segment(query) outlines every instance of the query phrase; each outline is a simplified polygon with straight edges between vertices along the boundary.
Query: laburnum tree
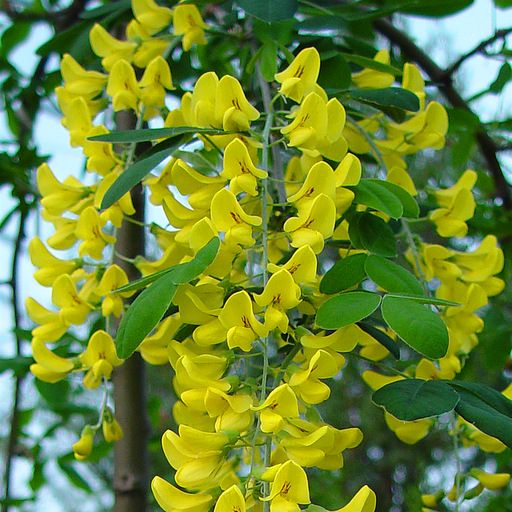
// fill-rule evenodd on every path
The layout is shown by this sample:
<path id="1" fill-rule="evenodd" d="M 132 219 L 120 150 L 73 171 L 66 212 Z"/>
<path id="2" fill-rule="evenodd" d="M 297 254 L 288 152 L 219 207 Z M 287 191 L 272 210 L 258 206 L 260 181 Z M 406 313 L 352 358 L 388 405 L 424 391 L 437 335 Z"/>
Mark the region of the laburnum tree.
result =
<path id="1" fill-rule="evenodd" d="M 29 369 L 44 400 L 67 403 L 43 439 L 70 423 L 81 432 L 57 459 L 72 484 L 92 492 L 79 466 L 95 464 L 114 497 L 116 511 L 245 512 L 420 510 L 506 510 L 510 503 L 507 447 L 512 447 L 512 389 L 505 381 L 507 343 L 487 334 L 486 350 L 497 351 L 500 380 L 490 382 L 471 369 L 486 315 L 496 323 L 500 318 L 488 302 L 502 293 L 508 221 L 497 214 L 511 208 L 509 187 L 498 155 L 505 142 L 478 119 L 451 81 L 463 60 L 441 69 L 388 19 L 400 11 L 444 17 L 472 2 L 312 2 L 248 0 L 210 2 L 134 0 L 90 6 L 75 2 L 59 19 L 80 11 L 82 21 L 57 34 L 40 51 L 61 53 L 55 96 L 71 146 L 83 150 L 84 169 L 60 180 L 46 162 L 38 161 L 35 173 L 27 173 L 25 199 L 51 229 L 50 237 L 33 236 L 27 246 L 38 284 L 51 290 L 51 305 L 29 297 L 24 305 L 31 322 L 29 358 L 18 352 L 18 372 Z M 10 484 L 13 447 L 27 434 L 14 421 L 3 509 L 31 510 L 50 454 L 41 455 L 39 443 L 25 442 L 33 457 L 32 497 L 17 500 Z M 398 471 L 406 462 L 393 460 L 393 450 L 378 454 L 384 437 L 408 447 L 399 452 L 417 472 L 404 496 L 378 461 L 389 459 Z M 445 159 L 451 121 L 459 135 L 458 165 Z M 505 29 L 464 57 L 469 58 L 499 40 L 506 56 Z M 8 15 L 37 19 L 38 9 L 18 11 L 9 3 Z M 505 62 L 493 87 L 504 88 L 511 67 Z M 421 176 L 435 165 L 451 166 L 446 178 L 433 169 L 430 181 Z M 446 456 L 442 468 L 433 462 L 437 444 Z M 494 228 L 486 229 L 485 218 L 494 218 Z"/>

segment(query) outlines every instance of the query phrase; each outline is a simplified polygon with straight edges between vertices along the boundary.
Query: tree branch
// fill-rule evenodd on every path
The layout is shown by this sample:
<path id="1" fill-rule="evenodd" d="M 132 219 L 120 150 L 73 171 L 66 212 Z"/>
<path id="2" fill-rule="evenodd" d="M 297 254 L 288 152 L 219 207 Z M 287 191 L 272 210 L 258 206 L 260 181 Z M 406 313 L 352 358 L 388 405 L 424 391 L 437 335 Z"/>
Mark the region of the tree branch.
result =
<path id="1" fill-rule="evenodd" d="M 11 272 L 9 284 L 11 291 L 11 305 L 13 326 L 13 330 L 15 341 L 15 356 L 22 356 L 22 340 L 19 334 L 21 315 L 19 307 L 18 286 L 18 271 L 23 241 L 25 237 L 25 225 L 29 210 L 25 202 L 24 198 L 20 198 L 19 207 L 19 220 L 18 231 L 14 246 L 11 264 Z M 8 512 L 10 507 L 9 504 L 11 488 L 12 468 L 12 463 L 17 450 L 18 438 L 21 389 L 25 375 L 21 375 L 15 377 L 10 419 L 10 428 L 4 460 L 4 467 L 5 469 L 3 487 L 3 500 L 1 511 Z"/>
<path id="2" fill-rule="evenodd" d="M 512 33 L 512 27 L 503 29 L 497 30 L 494 34 L 487 39 L 482 41 L 471 50 L 461 56 L 445 70 L 445 75 L 452 76 L 457 71 L 464 62 L 473 56 L 484 51 L 486 48 L 497 40 L 506 38 L 508 35 Z"/>
<path id="3" fill-rule="evenodd" d="M 404 33 L 384 19 L 378 19 L 373 22 L 376 30 L 401 49 L 404 55 L 416 63 L 423 69 L 438 88 L 441 93 L 453 106 L 474 114 L 472 110 L 453 85 L 451 75 L 441 68 L 420 48 Z M 500 163 L 497 158 L 498 147 L 486 130 L 483 124 L 479 123 L 475 137 L 481 153 L 494 180 L 496 194 L 503 202 L 503 206 L 508 210 L 512 210 L 512 198 L 509 184 L 506 180 Z"/>

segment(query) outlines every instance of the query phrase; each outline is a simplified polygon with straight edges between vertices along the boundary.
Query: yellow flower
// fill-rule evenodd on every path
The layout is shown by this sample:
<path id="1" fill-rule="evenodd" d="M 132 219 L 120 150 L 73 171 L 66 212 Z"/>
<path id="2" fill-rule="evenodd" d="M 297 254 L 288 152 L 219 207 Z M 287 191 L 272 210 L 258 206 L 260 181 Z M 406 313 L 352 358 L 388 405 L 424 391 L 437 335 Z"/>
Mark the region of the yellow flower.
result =
<path id="1" fill-rule="evenodd" d="M 281 129 L 281 133 L 289 138 L 289 145 L 300 149 L 311 156 L 317 156 L 321 154 L 330 159 L 340 161 L 346 153 L 347 144 L 342 135 L 346 116 L 344 108 L 338 100 L 334 98 L 328 101 L 315 92 L 310 92 L 303 100 L 298 109 L 294 114 L 294 119 L 289 125 Z"/>
<path id="2" fill-rule="evenodd" d="M 305 208 L 299 210 L 298 216 L 287 219 L 284 225 L 284 231 L 290 233 L 292 240 L 291 245 L 294 247 L 300 247 L 305 245 L 309 245 L 316 255 L 320 253 L 324 246 L 324 239 L 329 237 L 333 234 L 336 217 L 336 208 L 333 200 L 324 194 L 320 194 Z"/>
<path id="3" fill-rule="evenodd" d="M 68 275 L 65 274 L 58 277 L 55 281 L 52 288 L 52 302 L 61 309 L 59 314 L 63 322 L 67 325 L 73 324 L 78 325 L 84 323 L 92 309 L 90 305 L 80 297 L 74 283 Z"/>
<path id="4" fill-rule="evenodd" d="M 56 278 L 63 274 L 71 274 L 78 266 L 77 260 L 61 260 L 50 253 L 38 236 L 32 238 L 29 244 L 28 251 L 32 264 L 39 269 L 34 274 L 35 279 L 43 286 L 52 286 Z"/>
<path id="5" fill-rule="evenodd" d="M 177 5 L 173 11 L 173 19 L 174 33 L 177 35 L 183 35 L 183 39 L 182 43 L 184 51 L 189 51 L 193 44 L 198 44 L 203 45 L 207 43 L 204 33 L 207 26 L 204 22 L 198 9 L 195 5 L 191 4 L 185 5 Z"/>
<path id="6" fill-rule="evenodd" d="M 344 462 L 342 452 L 349 448 L 353 448 L 359 445 L 364 437 L 358 428 L 338 429 L 326 424 L 319 424 L 300 419 L 289 419 L 285 428 L 286 434 L 280 442 L 280 446 L 286 453 L 286 457 L 304 467 L 310 467 L 315 466 L 321 469 L 334 470 L 341 468 Z"/>
<path id="7" fill-rule="evenodd" d="M 298 209 L 308 209 L 311 205 L 316 197 L 322 193 L 334 201 L 336 197 L 336 181 L 334 172 L 330 165 L 323 161 L 321 161 L 314 164 L 309 171 L 303 184 L 299 190 L 294 194 L 288 197 L 288 201 L 294 203 Z"/>
<path id="8" fill-rule="evenodd" d="M 101 229 L 105 222 L 101 221 L 100 216 L 95 208 L 91 206 L 85 209 L 81 214 L 78 220 L 75 231 L 76 237 L 82 241 L 78 249 L 80 256 L 88 255 L 92 258 L 98 260 L 102 259 L 104 247 L 108 244 L 114 244 L 116 240 L 114 236 L 105 234 Z"/>
<path id="9" fill-rule="evenodd" d="M 218 320 L 221 325 L 226 331 L 226 338 L 229 348 L 238 347 L 245 351 L 250 351 L 252 347 L 252 343 L 258 338 L 264 338 L 268 333 L 268 329 L 257 320 L 253 312 L 252 303 L 250 297 L 246 291 L 239 291 L 230 296 L 224 305 L 219 315 Z"/>
<path id="10" fill-rule="evenodd" d="M 206 210 L 210 208 L 210 205 L 213 195 L 225 186 L 225 179 L 218 176 L 207 176 L 197 171 L 181 159 L 177 159 L 172 166 L 171 171 L 171 182 L 178 190 L 183 195 L 187 195 L 189 204 L 193 209 L 200 210 Z"/>
<path id="11" fill-rule="evenodd" d="M 230 189 L 235 195 L 244 192 L 252 196 L 258 195 L 257 188 L 258 184 L 257 180 L 266 178 L 268 174 L 266 171 L 256 168 L 249 154 L 247 147 L 239 138 L 235 138 L 225 148 L 223 164 L 223 168 L 221 176 L 229 180 L 230 185 Z"/>
<path id="12" fill-rule="evenodd" d="M 341 328 L 328 335 L 323 332 L 314 335 L 312 334 L 306 334 L 300 337 L 300 342 L 304 347 L 317 349 L 324 348 L 329 348 L 338 352 L 351 352 L 366 333 L 364 333 L 357 325 L 353 324 Z"/>
<path id="13" fill-rule="evenodd" d="M 184 354 L 173 361 L 173 357 L 169 357 L 175 372 L 174 386 L 178 395 L 187 390 L 201 388 L 214 387 L 223 391 L 230 391 L 231 385 L 229 378 L 222 378 L 227 368 L 227 362 L 226 357 L 206 353 L 198 355 Z"/>
<path id="14" fill-rule="evenodd" d="M 219 81 L 216 89 L 215 100 L 215 110 L 214 114 L 217 122 L 225 131 L 245 131 L 249 129 L 250 122 L 259 118 L 259 111 L 251 105 L 246 98 L 239 81 L 235 78 L 229 75 L 225 75 Z"/>
<path id="15" fill-rule="evenodd" d="M 126 193 L 117 201 L 113 205 L 101 212 L 100 217 L 101 222 L 106 222 L 110 221 L 115 228 L 120 228 L 124 220 L 125 216 L 133 215 L 135 212 L 130 193 Z M 120 169 L 118 168 L 104 176 L 98 183 L 94 198 L 94 207 L 98 210 L 100 210 L 102 201 L 107 191 L 120 175 Z"/>
<path id="16" fill-rule="evenodd" d="M 68 325 L 64 321 L 59 312 L 51 311 L 46 308 L 30 297 L 28 297 L 25 302 L 25 306 L 28 316 L 35 323 L 40 325 L 32 330 L 32 335 L 35 337 L 39 337 L 47 342 L 56 341 L 66 332 Z"/>
<path id="17" fill-rule="evenodd" d="M 470 471 L 470 475 L 477 479 L 483 486 L 485 488 L 489 490 L 498 490 L 508 485 L 510 481 L 511 475 L 508 473 L 489 473 L 484 471 L 477 468 L 472 468 Z"/>
<path id="18" fill-rule="evenodd" d="M 376 495 L 372 489 L 365 485 L 360 489 L 348 504 L 334 512 L 374 512 L 376 508 Z"/>
<path id="19" fill-rule="evenodd" d="M 121 365 L 124 361 L 117 357 L 115 346 L 112 337 L 106 332 L 102 330 L 98 330 L 91 336 L 86 349 L 79 357 L 84 367 L 89 369 L 84 378 L 84 387 L 92 389 L 96 388 L 100 385 L 102 378 L 109 379 L 114 367 Z"/>
<path id="20" fill-rule="evenodd" d="M 120 425 L 115 418 L 113 412 L 110 407 L 106 407 L 103 413 L 102 422 L 102 430 L 104 437 L 107 442 L 115 442 L 123 438 L 123 432 Z"/>
<path id="21" fill-rule="evenodd" d="M 260 226 L 262 222 L 261 217 L 247 214 L 241 207 L 233 193 L 226 189 L 220 189 L 214 196 L 211 202 L 211 220 L 217 230 L 226 233 L 225 239 L 228 244 L 239 244 L 243 246 L 250 247 L 255 243 L 252 237 L 252 226 Z"/>
<path id="22" fill-rule="evenodd" d="M 343 357 L 338 355 L 338 360 L 331 354 L 325 350 L 320 349 L 315 352 L 308 362 L 307 367 L 293 373 L 290 377 L 288 382 L 298 396 L 305 402 L 309 404 L 317 404 L 326 400 L 330 394 L 330 389 L 328 385 L 320 381 L 320 379 L 330 378 L 337 374 L 343 365 L 345 361 Z"/>
<path id="23" fill-rule="evenodd" d="M 389 73 L 376 70 L 370 68 L 366 68 L 361 71 L 352 74 L 352 80 L 356 86 L 362 88 L 366 87 L 377 88 L 383 88 L 391 86 L 394 81 L 394 76 Z M 382 64 L 390 64 L 390 56 L 388 51 L 384 49 L 377 51 L 377 53 L 372 60 Z"/>
<path id="24" fill-rule="evenodd" d="M 252 423 L 252 412 L 249 410 L 252 403 L 252 397 L 245 394 L 241 394 L 229 395 L 216 388 L 208 387 L 204 396 L 203 402 L 204 408 L 210 417 L 216 418 L 215 425 L 215 431 L 219 432 L 226 431 L 235 431 L 244 432 Z M 185 401 L 183 395 L 181 399 Z"/>
<path id="25" fill-rule="evenodd" d="M 465 236 L 468 228 L 465 221 L 473 217 L 475 206 L 475 201 L 471 191 L 472 188 L 476 182 L 477 176 L 474 171 L 467 170 L 461 177 L 456 184 L 448 189 L 437 191 L 435 194 L 437 201 L 441 208 L 435 210 L 430 213 L 430 219 L 435 223 L 439 236 L 448 237 L 454 236 L 459 237 Z"/>
<path id="26" fill-rule="evenodd" d="M 101 307 L 102 309 L 102 315 L 105 317 L 112 315 L 119 317 L 123 310 L 123 297 L 128 297 L 133 295 L 134 291 L 111 293 L 115 290 L 129 283 L 128 277 L 122 268 L 115 264 L 107 269 L 101 278 L 100 282 L 96 290 L 97 295 L 104 296 Z"/>
<path id="27" fill-rule="evenodd" d="M 286 69 L 275 75 L 276 81 L 281 84 L 279 92 L 285 96 L 292 99 L 297 102 L 300 102 L 304 96 L 313 91 L 315 85 L 320 71 L 320 56 L 318 52 L 315 48 L 305 48 L 298 54 Z"/>
<path id="28" fill-rule="evenodd" d="M 93 189 L 82 185 L 80 181 L 73 177 L 69 177 L 62 183 L 58 181 L 48 165 L 45 163 L 37 168 L 37 185 L 42 197 L 41 204 L 49 215 L 54 215 L 59 216 L 64 212 L 68 210 L 78 214 L 87 204 L 91 202 Z"/>
<path id="29" fill-rule="evenodd" d="M 65 84 L 65 88 L 72 94 L 84 97 L 88 99 L 94 98 L 102 92 L 107 81 L 107 75 L 96 71 L 87 71 L 69 54 L 64 54 L 60 66 L 61 74 Z"/>
<path id="30" fill-rule="evenodd" d="M 301 291 L 289 271 L 283 268 L 271 276 L 266 285 L 262 293 L 253 295 L 255 301 L 261 308 L 266 306 L 265 315 L 265 326 L 269 331 L 277 327 L 283 333 L 287 331 L 289 320 L 286 311 L 295 307 L 300 303 Z"/>
<path id="31" fill-rule="evenodd" d="M 307 477 L 303 468 L 293 461 L 288 461 L 279 466 L 272 483 L 269 496 L 264 498 L 263 501 L 271 501 L 270 508 L 271 512 L 279 512 L 283 511 L 290 512 L 300 511 L 298 504 L 310 504 L 310 498 Z"/>
<path id="32" fill-rule="evenodd" d="M 36 363 L 31 365 L 30 368 L 31 372 L 39 379 L 46 382 L 55 383 L 65 378 L 75 367 L 74 361 L 59 356 L 45 346 L 46 345 L 42 339 L 35 337 L 32 340 L 32 355 Z"/>
<path id="33" fill-rule="evenodd" d="M 166 431 L 162 438 L 162 445 L 164 453 L 170 465 L 177 470 L 175 480 L 182 487 L 193 489 L 206 489 L 217 487 L 229 469 L 229 463 L 224 460 L 223 451 L 230 439 L 225 433 L 218 433 L 206 432 L 181 424 L 179 428 L 179 435 L 170 430 Z"/>
<path id="34" fill-rule="evenodd" d="M 87 425 L 83 428 L 80 439 L 72 445 L 72 449 L 76 460 L 81 461 L 86 460 L 92 452 L 94 442 L 95 430 L 91 426 Z"/>
<path id="35" fill-rule="evenodd" d="M 132 0 L 131 4 L 133 13 L 136 19 L 147 31 L 149 35 L 152 35 L 167 27 L 172 19 L 172 13 L 171 9 L 159 5 L 153 0 Z"/>
<path id="36" fill-rule="evenodd" d="M 282 267 L 269 262 L 268 269 L 271 273 L 276 272 L 282 268 L 288 271 L 292 276 L 295 282 L 299 284 L 304 283 L 311 283 L 316 281 L 317 263 L 316 255 L 309 245 L 304 245 L 295 251 L 288 261 Z"/>
<path id="37" fill-rule="evenodd" d="M 90 172 L 94 172 L 102 176 L 106 175 L 116 167 L 120 162 L 113 151 L 113 147 L 111 143 L 95 141 L 89 141 L 85 140 L 83 144 L 83 151 L 87 159 L 86 169 Z M 89 137 L 109 133 L 105 126 L 99 125 L 91 128 L 88 134 Z"/>
<path id="38" fill-rule="evenodd" d="M 293 390 L 288 384 L 284 383 L 272 391 L 261 405 L 256 407 L 250 408 L 255 411 L 260 411 L 261 431 L 267 433 L 278 433 L 283 427 L 285 418 L 297 418 L 299 414 L 297 398 Z"/>
<path id="39" fill-rule="evenodd" d="M 170 90 L 174 89 L 172 82 L 171 72 L 168 64 L 161 56 L 157 56 L 147 66 L 139 83 L 141 100 L 145 107 L 149 108 L 153 107 L 159 109 L 165 107 L 165 89 Z"/>
<path id="40" fill-rule="evenodd" d="M 94 113 L 91 103 L 86 101 L 83 96 L 78 97 L 71 95 L 62 87 L 56 89 L 56 94 L 59 106 L 64 115 L 60 123 L 68 130 L 70 137 L 70 143 L 72 147 L 83 146 L 86 142 L 86 138 L 91 135 L 91 131 L 93 130 L 92 117 Z M 94 106 L 99 107 L 98 103 Z"/>
<path id="41" fill-rule="evenodd" d="M 208 512 L 213 499 L 211 495 L 203 493 L 187 493 L 175 487 L 156 475 L 151 482 L 151 488 L 156 500 L 161 508 L 166 512 L 176 512 L 180 511 L 187 512 Z"/>
<path id="42" fill-rule="evenodd" d="M 214 508 L 214 512 L 246 512 L 246 505 L 245 500 L 238 486 L 237 485 L 233 485 L 225 490 L 219 497 L 216 503 Z"/>
<path id="43" fill-rule="evenodd" d="M 91 30 L 89 36 L 91 47 L 94 53 L 100 57 L 102 57 L 102 65 L 109 72 L 117 61 L 122 60 L 131 62 L 134 53 L 137 46 L 136 42 L 128 41 L 122 41 L 113 37 L 99 24 L 95 24 Z"/>
<path id="44" fill-rule="evenodd" d="M 139 346 L 137 350 L 139 351 L 143 359 L 150 364 L 155 365 L 167 364 L 169 361 L 168 350 L 168 346 L 174 335 L 182 324 L 182 322 L 179 317 L 173 316 L 168 316 L 157 326 L 153 334 L 145 338 Z"/>
<path id="45" fill-rule="evenodd" d="M 109 74 L 106 92 L 112 99 L 113 108 L 115 112 L 127 109 L 138 111 L 138 101 L 141 96 L 141 92 L 136 78 L 134 69 L 128 61 L 120 58 L 112 67 Z"/>

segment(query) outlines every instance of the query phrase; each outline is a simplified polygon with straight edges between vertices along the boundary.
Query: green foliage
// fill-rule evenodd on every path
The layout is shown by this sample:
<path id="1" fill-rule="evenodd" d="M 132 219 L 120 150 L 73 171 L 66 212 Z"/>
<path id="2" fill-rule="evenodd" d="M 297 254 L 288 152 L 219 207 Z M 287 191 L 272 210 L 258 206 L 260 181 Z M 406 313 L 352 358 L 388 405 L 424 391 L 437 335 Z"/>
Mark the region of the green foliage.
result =
<path id="1" fill-rule="evenodd" d="M 383 298 L 381 308 L 383 317 L 385 321 L 394 332 L 406 343 L 420 354 L 432 359 L 437 359 L 442 357 L 446 354 L 448 347 L 448 333 L 445 325 L 439 317 L 430 307 L 419 304 L 409 298 L 405 298 L 387 295 Z"/>
<path id="2" fill-rule="evenodd" d="M 396 239 L 392 230 L 388 224 L 381 218 L 369 213 L 356 213 L 351 219 L 349 227 L 349 236 L 353 246 L 359 249 L 366 249 L 371 253 L 386 257 L 393 257 L 397 255 Z"/>
<path id="3" fill-rule="evenodd" d="M 423 295 L 424 291 L 423 287 L 416 277 L 402 266 L 395 263 L 389 260 L 376 255 L 370 255 L 366 260 L 364 264 L 364 269 L 369 278 L 373 281 L 380 287 L 388 292 L 402 294 Z"/>
<path id="4" fill-rule="evenodd" d="M 365 278 L 365 263 L 367 258 L 367 254 L 354 254 L 339 260 L 324 274 L 320 283 L 320 292 L 327 294 L 334 294 L 352 287 L 360 283 Z"/>
<path id="5" fill-rule="evenodd" d="M 116 348 L 118 356 L 122 358 L 127 358 L 134 352 L 146 336 L 153 330 L 163 317 L 169 307 L 180 284 L 187 283 L 198 277 L 214 260 L 219 248 L 220 242 L 219 238 L 214 238 L 200 250 L 194 258 L 188 262 L 177 265 L 163 271 L 149 282 L 146 277 L 124 288 L 134 289 L 135 284 L 137 288 L 150 284 L 134 301 L 126 311 L 119 326 L 116 339 Z"/>
<path id="6" fill-rule="evenodd" d="M 381 300 L 380 295 L 368 292 L 356 291 L 354 292 L 347 292 L 336 296 L 323 303 L 318 310 L 315 321 L 318 326 L 325 329 L 336 329 L 358 322 L 372 314 L 379 306 Z"/>
<path id="7" fill-rule="evenodd" d="M 298 7 L 298 0 L 282 0 L 278 2 L 271 0 L 237 0 L 238 5 L 247 13 L 269 23 L 288 19 L 293 17 Z"/>
<path id="8" fill-rule="evenodd" d="M 456 407 L 459 402 L 459 396 L 447 382 L 432 380 L 431 381 L 416 379 L 404 379 L 387 385 L 374 392 L 372 398 L 373 401 L 395 417 L 404 421 L 411 421 L 440 415 L 452 411 Z"/>
<path id="9" fill-rule="evenodd" d="M 390 88 L 374 89 L 354 89 L 349 91 L 351 97 L 362 102 L 378 107 L 392 107 L 415 112 L 419 110 L 419 101 L 417 96 L 410 91 L 396 87 L 388 87 Z"/>

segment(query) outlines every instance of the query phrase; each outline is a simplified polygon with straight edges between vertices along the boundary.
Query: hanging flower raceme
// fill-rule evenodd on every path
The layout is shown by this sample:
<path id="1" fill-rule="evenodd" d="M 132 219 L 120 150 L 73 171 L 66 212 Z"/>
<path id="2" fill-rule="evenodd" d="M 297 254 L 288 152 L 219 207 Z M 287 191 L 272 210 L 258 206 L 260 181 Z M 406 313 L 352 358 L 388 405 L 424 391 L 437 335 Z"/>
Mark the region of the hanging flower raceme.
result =
<path id="1" fill-rule="evenodd" d="M 334 472 L 344 467 L 344 451 L 359 446 L 364 436 L 359 428 L 336 428 L 321 419 L 315 408 L 330 398 L 329 378 L 344 384 L 349 374 L 344 368 L 351 352 L 372 362 L 386 359 L 402 334 L 388 320 L 382 295 L 393 297 L 394 288 L 372 271 L 371 262 L 407 259 L 443 308 L 440 314 L 449 332 L 449 348 L 436 362 L 422 357 L 397 377 L 366 370 L 362 377 L 373 390 L 410 378 L 427 380 L 455 378 L 484 325 L 477 312 L 504 284 L 496 275 L 503 268 L 503 255 L 494 237 L 486 237 L 474 252 L 461 252 L 439 245 L 415 244 L 405 253 L 409 238 L 397 246 L 395 238 L 402 216 L 413 215 L 417 191 L 407 171 L 406 156 L 425 148 L 441 148 L 447 128 L 446 112 L 439 103 L 426 103 L 422 76 L 416 67 L 405 64 L 402 86 L 420 99 L 419 112 L 405 112 L 401 123 L 375 113 L 355 123 L 346 113 L 344 105 L 317 85 L 322 59 L 315 48 L 303 48 L 285 69 L 275 75 L 276 84 L 265 83 L 263 109 L 239 62 L 241 79 L 211 71 L 201 74 L 195 83 L 178 80 L 184 69 L 171 66 L 196 45 L 205 45 L 207 26 L 194 3 L 178 3 L 171 9 L 150 0 L 132 0 L 133 19 L 126 25 L 125 38 L 115 38 L 97 23 L 90 31 L 91 46 L 107 73 L 86 70 L 68 54 L 61 61 L 64 84 L 57 94 L 73 146 L 83 147 L 90 186 L 73 177 L 60 182 L 45 163 L 39 168 L 37 177 L 44 217 L 55 226 L 47 245 L 56 250 L 76 250 L 79 257 L 61 258 L 50 252 L 39 238 L 33 238 L 29 249 L 39 283 L 52 288 L 53 311 L 28 298 L 27 311 L 34 322 L 32 374 L 49 383 L 82 371 L 84 388 L 103 388 L 105 394 L 96 425 L 87 425 L 73 448 L 76 460 L 84 460 L 93 452 L 95 434 L 100 428 L 107 443 L 119 440 L 124 434 L 108 402 L 111 374 L 125 361 L 117 354 L 113 325 L 135 311 L 124 303 L 140 285 L 145 298 L 165 280 L 171 293 L 162 312 L 133 347 L 149 365 L 170 365 L 176 400 L 172 409 L 178 428 L 164 432 L 161 445 L 169 465 L 175 470 L 175 485 L 157 476 L 152 479 L 153 496 L 164 511 L 241 512 L 266 508 L 273 512 L 298 512 L 311 501 L 305 467 Z M 158 139 L 152 125 L 185 129 L 185 138 L 147 171 L 141 183 L 157 213 L 169 222 L 147 229 L 157 249 L 148 255 L 123 255 L 117 240 L 128 222 L 144 224 L 133 218 L 136 204 L 127 193 L 106 209 L 101 205 L 138 158 L 135 143 L 120 144 L 95 117 L 101 112 L 131 111 L 137 118 L 138 135 L 155 134 L 153 152 L 179 139 Z M 465 236 L 474 208 L 472 190 L 477 174 L 468 170 L 452 188 L 433 192 L 439 207 L 429 215 L 441 236 Z M 355 292 L 358 298 L 377 296 L 382 313 L 345 319 L 350 307 L 324 322 L 325 305 Z M 364 69 L 351 76 L 356 87 L 385 88 L 395 83 L 389 53 L 381 50 L 375 57 L 378 69 Z M 385 421 L 400 440 L 412 445 L 427 435 L 435 420 L 428 418 L 405 422 L 386 412 Z M 60 354 L 64 333 L 88 322 L 100 326 L 66 356 Z M 376 495 L 365 485 L 338 512 L 375 512 Z M 497 441 L 458 420 L 466 442 L 498 449 Z M 475 468 L 471 473 L 483 490 L 508 484 L 507 474 L 484 474 Z M 386 181 L 361 166 L 370 160 L 347 152 L 369 153 L 388 166 Z M 326 269 L 357 260 L 356 264 L 338 275 L 336 291 L 326 290 Z M 119 261 L 133 264 L 145 278 L 132 286 Z M 360 218 L 380 227 L 368 233 L 354 219 Z M 192 52 L 192 69 L 202 60 L 202 52 Z M 117 345 L 122 348 L 123 329 L 119 329 Z M 183 49 L 173 50 L 180 37 Z M 106 134 L 100 142 L 89 137 Z M 142 324 L 146 311 L 138 310 Z"/>

